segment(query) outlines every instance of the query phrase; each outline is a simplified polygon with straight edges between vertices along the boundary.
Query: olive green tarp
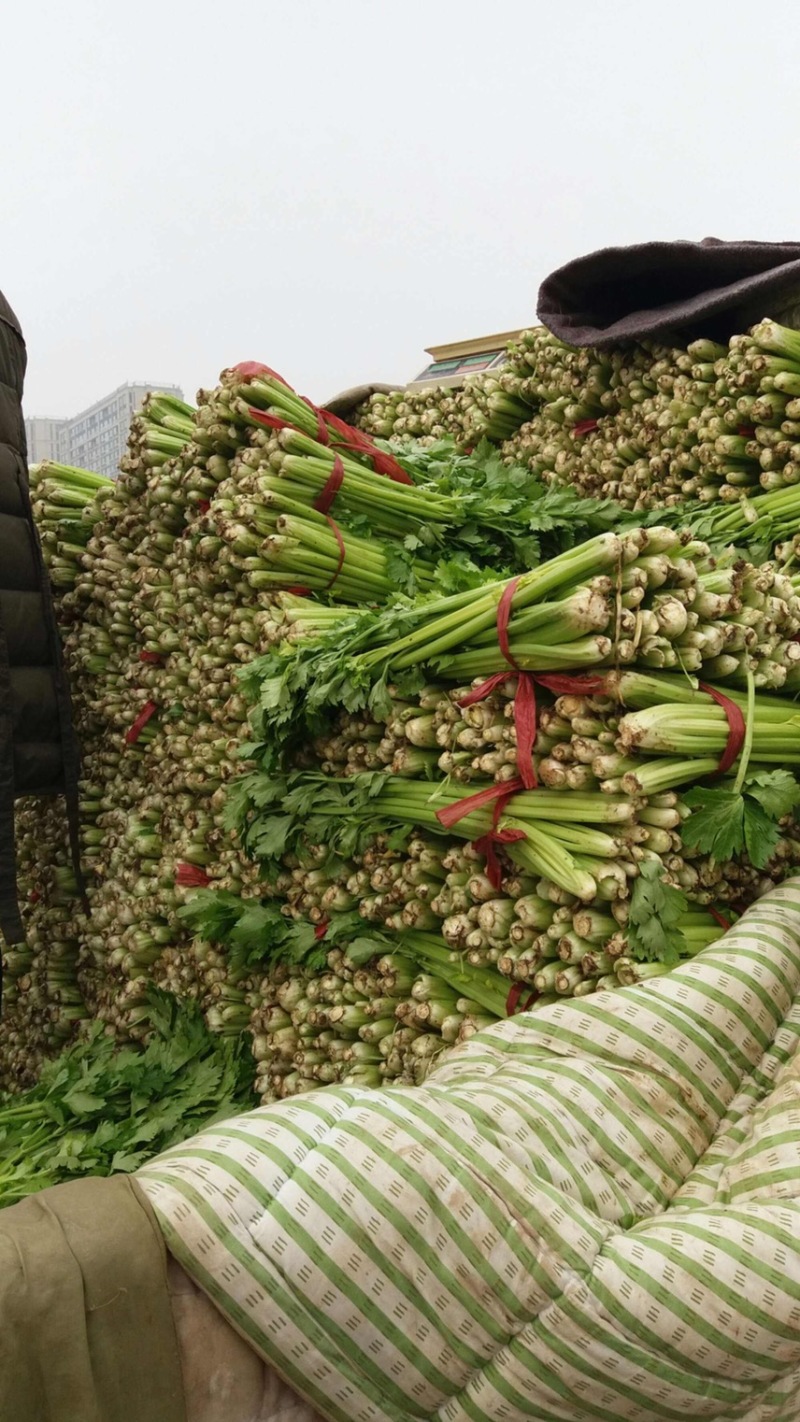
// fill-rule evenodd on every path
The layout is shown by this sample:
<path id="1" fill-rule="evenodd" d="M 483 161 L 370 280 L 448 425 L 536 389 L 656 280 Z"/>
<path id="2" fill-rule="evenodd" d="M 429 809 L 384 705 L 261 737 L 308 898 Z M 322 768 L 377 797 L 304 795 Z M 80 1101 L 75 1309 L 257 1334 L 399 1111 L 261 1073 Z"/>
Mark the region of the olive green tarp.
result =
<path id="1" fill-rule="evenodd" d="M 4 1422 L 186 1422 L 181 1364 L 167 1283 L 165 1246 L 150 1205 L 136 1183 L 125 1176 L 108 1179 L 88 1179 L 46 1190 L 0 1212 L 0 1419 Z"/>

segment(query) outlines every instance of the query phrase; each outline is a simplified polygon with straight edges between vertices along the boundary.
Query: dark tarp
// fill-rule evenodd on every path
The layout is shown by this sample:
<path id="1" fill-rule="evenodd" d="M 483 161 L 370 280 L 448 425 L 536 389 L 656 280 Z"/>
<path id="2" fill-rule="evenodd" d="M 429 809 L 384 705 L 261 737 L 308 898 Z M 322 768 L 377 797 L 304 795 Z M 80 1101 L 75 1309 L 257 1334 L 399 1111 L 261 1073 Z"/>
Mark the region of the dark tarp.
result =
<path id="1" fill-rule="evenodd" d="M 711 238 L 698 242 L 653 242 L 625 247 L 609 247 L 575 259 L 548 276 L 539 289 L 537 317 L 556 336 L 573 346 L 602 348 L 649 339 L 688 341 L 701 335 L 722 342 L 768 315 L 793 327 L 800 325 L 800 243 L 724 242 Z"/>
<path id="2" fill-rule="evenodd" d="M 186 1422 L 182 1368 L 167 1282 L 167 1255 L 151 1206 L 138 1186 L 126 1175 L 107 1179 L 84 1179 L 44 1191 L 0 1212 L 0 1419 L 4 1422 Z"/>
<path id="3" fill-rule="evenodd" d="M 0 292 L 0 931 L 7 944 L 21 941 L 24 935 L 17 902 L 14 832 L 14 800 L 26 794 L 66 794 L 73 861 L 80 884 L 78 832 L 78 755 L 49 584 L 32 518 L 28 485 L 25 434 L 21 403 L 26 362 L 25 346 L 18 320 Z"/>

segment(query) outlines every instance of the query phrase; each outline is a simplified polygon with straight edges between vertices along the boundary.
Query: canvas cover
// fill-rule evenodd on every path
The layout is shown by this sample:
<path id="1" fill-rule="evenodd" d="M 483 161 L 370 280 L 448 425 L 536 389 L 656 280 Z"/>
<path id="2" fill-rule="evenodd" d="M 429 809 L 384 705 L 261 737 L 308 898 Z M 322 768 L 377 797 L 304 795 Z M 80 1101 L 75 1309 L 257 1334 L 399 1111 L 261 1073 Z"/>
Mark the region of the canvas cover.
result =
<path id="1" fill-rule="evenodd" d="M 575 259 L 549 275 L 539 290 L 537 318 L 558 337 L 573 346 L 605 348 L 648 339 L 685 344 L 699 335 L 725 342 L 731 335 L 745 330 L 759 320 L 769 316 L 793 327 L 800 327 L 800 243 L 726 242 L 711 238 L 702 241 L 650 242 L 624 247 L 609 247 Z"/>
<path id="2" fill-rule="evenodd" d="M 167 1258 L 163 1240 L 146 1198 L 131 1179 L 120 1175 L 110 1180 L 86 1179 L 46 1190 L 0 1212 L 0 1417 L 5 1422 L 187 1422 L 179 1351 L 167 1285 Z"/>
<path id="3" fill-rule="evenodd" d="M 350 388 L 326 401 L 322 408 L 337 416 L 347 422 L 351 422 L 352 418 L 360 408 L 376 393 L 388 394 L 404 388 L 400 386 L 375 383 Z"/>

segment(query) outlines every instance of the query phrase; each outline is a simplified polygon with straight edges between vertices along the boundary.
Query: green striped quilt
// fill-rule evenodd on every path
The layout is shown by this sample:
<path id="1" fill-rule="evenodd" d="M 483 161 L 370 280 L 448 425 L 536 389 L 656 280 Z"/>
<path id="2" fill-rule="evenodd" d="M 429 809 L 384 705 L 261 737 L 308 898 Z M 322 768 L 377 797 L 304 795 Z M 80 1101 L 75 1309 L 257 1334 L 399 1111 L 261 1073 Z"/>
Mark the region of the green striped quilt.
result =
<path id="1" fill-rule="evenodd" d="M 744 1419 L 748 1422 L 796 1422 L 800 1405 L 800 878 L 763 898 L 714 948 L 652 985 L 570 1001 L 500 1023 L 453 1052 L 422 1089 L 326 1089 L 227 1121 L 157 1159 L 138 1173 L 176 1257 L 262 1356 L 330 1422 L 474 1422 Z"/>

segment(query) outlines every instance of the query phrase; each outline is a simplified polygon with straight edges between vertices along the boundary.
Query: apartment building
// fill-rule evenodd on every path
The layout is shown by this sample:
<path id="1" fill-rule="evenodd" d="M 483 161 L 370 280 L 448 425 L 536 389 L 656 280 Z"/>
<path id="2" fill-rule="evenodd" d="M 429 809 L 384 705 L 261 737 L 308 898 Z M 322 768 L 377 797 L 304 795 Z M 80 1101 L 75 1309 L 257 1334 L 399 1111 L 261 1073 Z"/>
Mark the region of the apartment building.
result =
<path id="1" fill-rule="evenodd" d="M 146 395 L 153 391 L 164 391 L 182 400 L 183 394 L 179 387 L 164 384 L 126 383 L 72 418 L 61 421 L 34 418 L 25 420 L 29 462 L 36 463 L 48 458 L 97 472 L 112 478 L 116 477 L 118 464 L 125 448 L 131 418 L 141 406 Z"/>

